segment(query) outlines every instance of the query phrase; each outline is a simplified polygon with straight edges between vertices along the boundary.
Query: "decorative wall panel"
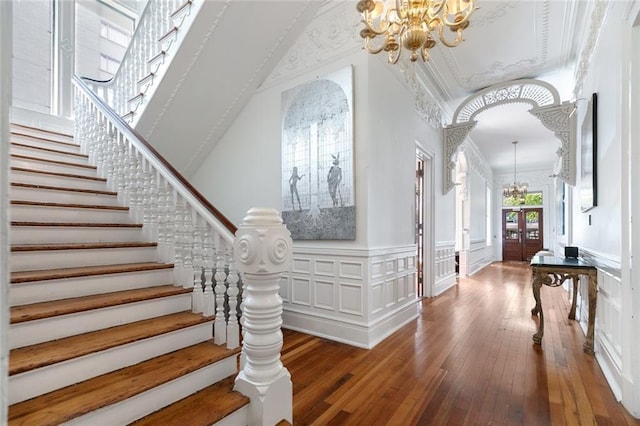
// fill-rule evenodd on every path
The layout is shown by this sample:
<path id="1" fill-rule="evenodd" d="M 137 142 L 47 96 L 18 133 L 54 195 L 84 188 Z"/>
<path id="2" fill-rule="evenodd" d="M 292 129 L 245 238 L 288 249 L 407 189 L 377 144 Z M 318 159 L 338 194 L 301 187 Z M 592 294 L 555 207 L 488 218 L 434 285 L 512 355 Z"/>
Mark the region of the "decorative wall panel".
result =
<path id="1" fill-rule="evenodd" d="M 354 250 L 301 247 L 294 248 L 294 255 L 291 269 L 282 280 L 280 292 L 284 300 L 283 327 L 290 328 L 363 347 L 370 347 L 417 315 L 419 304 L 416 291 L 415 245 L 394 248 L 370 250 Z"/>

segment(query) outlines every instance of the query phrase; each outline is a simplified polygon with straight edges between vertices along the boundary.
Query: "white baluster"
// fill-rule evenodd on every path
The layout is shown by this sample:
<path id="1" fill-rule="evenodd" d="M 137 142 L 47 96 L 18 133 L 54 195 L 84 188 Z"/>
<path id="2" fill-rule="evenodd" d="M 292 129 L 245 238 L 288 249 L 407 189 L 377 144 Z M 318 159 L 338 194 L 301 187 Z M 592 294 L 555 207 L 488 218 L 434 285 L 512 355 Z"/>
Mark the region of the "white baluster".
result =
<path id="1" fill-rule="evenodd" d="M 193 264 L 192 260 L 193 236 L 193 214 L 192 207 L 186 203 L 183 213 L 183 251 L 184 271 L 183 282 L 187 288 L 191 288 L 193 285 L 192 278 L 193 280 Z"/>
<path id="2" fill-rule="evenodd" d="M 213 316 L 215 313 L 215 299 L 213 289 L 213 284 L 212 280 L 214 272 L 213 269 L 215 267 L 214 258 L 214 246 L 210 226 L 205 223 L 204 234 L 204 253 L 203 260 L 205 281 L 204 283 L 203 316 Z"/>
<path id="3" fill-rule="evenodd" d="M 214 276 L 216 284 L 215 287 L 215 300 L 216 316 L 214 322 L 214 343 L 220 345 L 226 343 L 226 333 L 225 302 L 226 286 L 225 255 L 224 243 L 220 237 L 216 234 L 216 242 L 215 246 L 216 256 L 216 271 Z"/>
<path id="4" fill-rule="evenodd" d="M 158 251 L 161 262 L 171 262 L 166 253 L 166 245 L 168 236 L 167 233 L 167 225 L 169 220 L 168 215 L 168 205 L 169 201 L 167 198 L 169 195 L 167 183 L 165 179 L 160 176 L 158 176 L 159 181 L 157 193 L 157 233 Z"/>
<path id="5" fill-rule="evenodd" d="M 183 215 L 184 201 L 182 200 L 176 194 L 177 198 L 175 209 L 175 217 L 174 221 L 175 233 L 175 250 L 174 273 L 174 278 L 175 284 L 183 287 L 188 288 L 183 281 L 184 269 L 183 249 L 184 245 L 184 230 Z"/>
<path id="6" fill-rule="evenodd" d="M 227 349 L 234 349 L 238 347 L 240 343 L 240 332 L 238 320 L 238 300 L 239 292 L 238 283 L 239 279 L 235 264 L 233 257 L 232 247 L 229 247 L 226 254 L 226 258 L 228 259 L 228 268 L 229 272 L 227 277 L 228 287 L 227 292 L 228 296 L 229 314 L 227 326 Z"/>
<path id="7" fill-rule="evenodd" d="M 204 296 L 202 284 L 203 245 L 201 231 L 200 219 L 198 215 L 195 221 L 193 232 L 193 281 L 192 304 L 192 312 L 197 313 L 203 312 L 203 306 Z"/>
<path id="8" fill-rule="evenodd" d="M 243 309 L 243 352 L 245 363 L 235 380 L 235 389 L 251 398 L 248 416 L 248 424 L 276 424 L 282 419 L 292 422 L 292 387 L 290 375 L 280 360 L 280 353 L 282 346 L 282 301 L 278 294 L 279 282 L 282 272 L 288 270 L 291 259 L 292 240 L 277 211 L 270 209 L 250 209 L 237 231 L 234 246 L 234 259 L 243 277 L 244 294 Z"/>

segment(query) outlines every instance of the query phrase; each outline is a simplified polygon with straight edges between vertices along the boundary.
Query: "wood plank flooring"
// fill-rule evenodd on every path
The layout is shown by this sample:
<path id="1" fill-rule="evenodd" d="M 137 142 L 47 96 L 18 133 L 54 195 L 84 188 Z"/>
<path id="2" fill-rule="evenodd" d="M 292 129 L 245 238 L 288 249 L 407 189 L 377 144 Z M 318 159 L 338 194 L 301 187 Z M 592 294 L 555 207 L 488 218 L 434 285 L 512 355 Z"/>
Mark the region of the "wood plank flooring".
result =
<path id="1" fill-rule="evenodd" d="M 582 351 L 584 335 L 577 322 L 567 319 L 570 304 L 565 290 L 545 287 L 542 291 L 542 300 L 545 311 L 545 335 L 541 346 L 534 345 L 531 339 L 537 328 L 537 318 L 529 314 L 534 302 L 532 294 L 530 269 L 525 263 L 507 262 L 490 265 L 472 277 L 460 281 L 458 286 L 435 298 L 423 300 L 421 316 L 369 351 L 284 329 L 283 362 L 292 375 L 294 396 L 293 415 L 295 425 L 629 425 L 640 425 L 615 399 L 595 359 Z"/>

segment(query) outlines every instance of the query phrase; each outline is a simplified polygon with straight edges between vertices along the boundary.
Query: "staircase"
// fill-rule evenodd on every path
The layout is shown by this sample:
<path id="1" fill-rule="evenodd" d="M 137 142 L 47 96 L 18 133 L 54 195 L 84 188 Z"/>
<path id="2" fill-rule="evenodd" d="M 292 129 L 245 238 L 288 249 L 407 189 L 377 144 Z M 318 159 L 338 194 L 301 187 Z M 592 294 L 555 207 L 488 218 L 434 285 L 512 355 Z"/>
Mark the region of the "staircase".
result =
<path id="1" fill-rule="evenodd" d="M 9 424 L 42 425 L 68 423 L 99 425 L 136 424 L 246 424 L 247 398 L 233 391 L 239 348 L 230 349 L 213 343 L 213 316 L 192 313 L 192 290 L 174 285 L 174 265 L 160 262 L 156 242 L 147 241 L 142 226 L 132 220 L 128 207 L 121 205 L 116 192 L 109 191 L 105 179 L 101 178 L 70 135 L 13 124 L 11 141 L 11 246 L 9 396 Z"/>

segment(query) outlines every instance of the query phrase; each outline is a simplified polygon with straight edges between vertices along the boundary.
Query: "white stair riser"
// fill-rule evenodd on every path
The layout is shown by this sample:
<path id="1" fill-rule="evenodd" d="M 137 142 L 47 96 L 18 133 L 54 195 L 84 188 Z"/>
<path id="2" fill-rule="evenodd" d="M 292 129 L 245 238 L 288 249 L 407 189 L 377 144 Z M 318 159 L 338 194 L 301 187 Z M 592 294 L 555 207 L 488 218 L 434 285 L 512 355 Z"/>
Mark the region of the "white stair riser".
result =
<path id="1" fill-rule="evenodd" d="M 90 378 L 147 360 L 151 358 L 211 339 L 212 335 L 212 323 L 208 322 L 203 324 L 164 334 L 59 363 L 9 377 L 9 404 L 17 403 Z"/>
<path id="2" fill-rule="evenodd" d="M 169 297 L 153 299 L 83 312 L 15 324 L 11 325 L 9 332 L 10 349 L 26 346 L 79 334 L 169 314 L 191 310 L 191 294 L 187 293 Z"/>
<path id="3" fill-rule="evenodd" d="M 102 228 L 78 227 L 18 226 L 11 226 L 11 240 L 12 244 L 33 244 L 58 243 L 102 242 L 126 242 L 145 241 L 143 233 L 141 228 L 110 228 L 106 227 Z"/>
<path id="4" fill-rule="evenodd" d="M 184 398 L 237 372 L 236 367 L 236 357 L 233 356 L 198 370 L 119 403 L 92 412 L 72 420 L 65 424 L 72 425 L 85 425 L 90 426 L 112 424 L 128 424 Z M 248 424 L 244 423 L 232 423 L 236 426 Z M 185 424 L 188 424 L 188 419 L 185 419 Z"/>
<path id="5" fill-rule="evenodd" d="M 80 189 L 99 190 L 108 190 L 105 181 L 101 181 L 89 179 L 76 178 L 52 175 L 20 171 L 11 171 L 11 181 L 16 182 L 29 184 L 67 187 Z"/>
<path id="6" fill-rule="evenodd" d="M 9 302 L 10 306 L 22 305 L 69 298 L 126 290 L 136 289 L 169 284 L 173 284 L 173 268 L 143 271 L 60 279 L 29 282 L 11 285 L 9 292 Z"/>
<path id="7" fill-rule="evenodd" d="M 78 167 L 72 165 L 52 163 L 34 159 L 12 158 L 10 163 L 12 167 L 19 167 L 31 170 L 35 170 L 59 173 L 65 173 L 93 177 L 97 177 L 96 170 L 92 168 Z"/>
<path id="8" fill-rule="evenodd" d="M 88 164 L 88 157 L 73 155 L 69 153 L 54 152 L 52 151 L 39 149 L 35 147 L 29 147 L 18 145 L 10 145 L 10 154 L 29 156 L 48 160 L 69 162 L 83 164 Z M 56 146 L 51 148 L 59 152 Z"/>
<path id="9" fill-rule="evenodd" d="M 33 137 L 29 137 L 26 132 L 18 131 L 22 134 L 10 134 L 10 141 L 28 145 L 59 150 L 77 153 L 80 153 L 80 146 L 74 143 L 72 139 L 63 137 L 61 136 L 45 134 L 33 134 Z M 54 141 L 63 142 L 63 144 L 57 143 Z M 74 146 L 70 146 L 66 144 L 74 144 Z"/>
<path id="10" fill-rule="evenodd" d="M 249 406 L 245 406 L 217 422 L 211 426 L 230 426 L 247 425 L 249 424 L 248 420 L 249 416 Z"/>
<path id="11" fill-rule="evenodd" d="M 93 209 L 68 207 L 32 206 L 34 205 L 11 205 L 10 214 L 11 221 L 32 222 L 38 222 L 45 219 L 49 222 L 76 223 L 84 223 L 89 220 L 92 223 L 136 223 L 132 220 L 129 210 Z M 90 242 L 86 238 L 83 242 Z"/>
<path id="12" fill-rule="evenodd" d="M 158 261 L 158 252 L 157 247 L 152 246 L 150 247 L 134 247 L 87 249 L 58 250 L 17 251 L 11 253 L 11 271 L 26 271 L 77 267 L 86 266 L 111 265 L 129 263 L 154 262 Z"/>
<path id="13" fill-rule="evenodd" d="M 86 205 L 101 205 L 120 206 L 116 195 L 69 191 L 15 186 L 10 186 L 10 199 L 14 200 L 59 203 L 66 203 Z"/>

